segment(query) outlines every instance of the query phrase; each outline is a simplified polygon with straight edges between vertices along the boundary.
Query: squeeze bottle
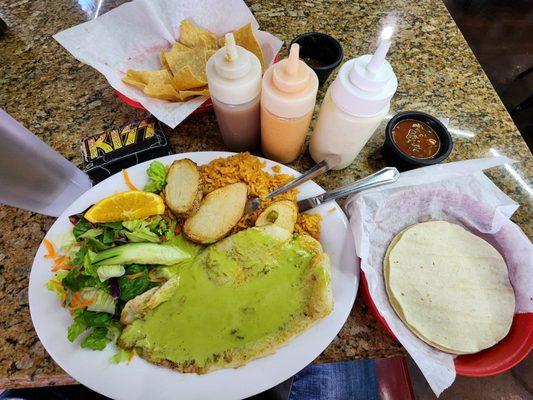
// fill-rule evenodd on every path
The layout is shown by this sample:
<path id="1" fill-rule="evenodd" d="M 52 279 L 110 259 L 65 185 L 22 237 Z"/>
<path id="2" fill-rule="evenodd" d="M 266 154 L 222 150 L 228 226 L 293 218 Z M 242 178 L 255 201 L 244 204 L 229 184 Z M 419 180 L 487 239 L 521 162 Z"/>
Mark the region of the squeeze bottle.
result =
<path id="1" fill-rule="evenodd" d="M 374 55 L 364 55 L 348 61 L 342 65 L 336 78 L 326 92 L 309 146 L 311 156 L 315 162 L 320 162 L 328 155 L 332 154 L 341 156 L 341 162 L 333 169 L 342 169 L 351 164 L 385 117 L 389 111 L 391 97 L 395 94 L 397 87 L 397 79 L 390 64 L 384 59 L 391 44 L 392 27 L 385 27 L 381 35 L 381 41 Z"/>
<path id="2" fill-rule="evenodd" d="M 261 134 L 262 150 L 266 157 L 282 163 L 287 163 L 296 159 L 301 152 L 313 113 L 318 87 L 318 79 L 316 73 L 303 61 L 299 59 L 299 45 L 294 43 L 291 47 L 289 57 L 274 64 L 266 70 L 262 82 L 261 107 Z"/>
<path id="3" fill-rule="evenodd" d="M 260 133 L 260 111 L 259 104 L 260 100 L 262 68 L 259 60 L 253 53 L 236 44 L 232 32 L 225 35 L 225 45 L 209 58 L 206 67 L 206 72 L 210 94 L 223 141 L 230 150 L 235 151 L 253 150 L 259 145 Z"/>

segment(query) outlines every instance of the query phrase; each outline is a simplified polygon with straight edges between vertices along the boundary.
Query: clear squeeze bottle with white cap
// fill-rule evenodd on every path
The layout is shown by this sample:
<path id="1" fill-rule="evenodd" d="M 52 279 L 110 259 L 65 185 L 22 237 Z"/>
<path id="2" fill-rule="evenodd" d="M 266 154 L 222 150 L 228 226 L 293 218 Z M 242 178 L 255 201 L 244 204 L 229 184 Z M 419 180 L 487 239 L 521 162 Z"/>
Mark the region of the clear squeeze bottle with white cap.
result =
<path id="1" fill-rule="evenodd" d="M 235 151 L 253 150 L 259 145 L 260 135 L 260 99 L 262 70 L 260 61 L 253 53 L 236 44 L 232 33 L 227 33 L 225 39 L 225 46 L 217 51 L 207 62 L 206 71 L 209 89 L 220 131 L 224 142 L 229 149 Z"/>
<path id="2" fill-rule="evenodd" d="M 313 113 L 318 87 L 318 78 L 315 72 L 303 61 L 299 59 L 299 45 L 294 43 L 291 47 L 289 57 L 274 64 L 268 68 L 263 77 L 261 100 L 261 139 L 263 152 L 267 157 L 279 162 L 286 163 L 293 161 L 301 152 Z"/>
<path id="3" fill-rule="evenodd" d="M 341 162 L 333 169 L 342 169 L 351 164 L 385 117 L 389 111 L 391 97 L 395 94 L 397 87 L 397 79 L 390 64 L 384 59 L 391 44 L 392 27 L 386 27 L 381 34 L 381 41 L 374 55 L 365 55 L 350 60 L 343 64 L 336 78 L 326 92 L 309 146 L 311 156 L 318 163 L 330 154 L 341 155 Z"/>

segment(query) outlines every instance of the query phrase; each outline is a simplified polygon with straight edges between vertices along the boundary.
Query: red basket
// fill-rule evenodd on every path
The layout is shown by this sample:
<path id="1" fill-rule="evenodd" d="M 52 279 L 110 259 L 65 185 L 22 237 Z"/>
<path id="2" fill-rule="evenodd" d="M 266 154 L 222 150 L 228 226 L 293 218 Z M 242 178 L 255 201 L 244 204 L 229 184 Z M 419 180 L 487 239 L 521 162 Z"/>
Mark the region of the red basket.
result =
<path id="1" fill-rule="evenodd" d="M 474 377 L 485 377 L 495 375 L 508 370 L 523 360 L 530 352 L 533 348 L 533 313 L 526 313 L 524 314 L 515 314 L 513 320 L 510 331 L 504 339 L 492 347 L 477 353 L 466 355 L 460 355 L 455 358 L 454 362 L 457 374 L 461 376 Z M 361 269 L 361 280 L 364 298 L 372 312 L 390 335 L 393 339 L 397 340 L 384 319 L 378 311 L 370 295 L 364 272 Z"/>
<path id="2" fill-rule="evenodd" d="M 139 109 L 146 110 L 144 106 L 140 103 L 133 100 L 121 93 L 115 90 L 116 93 L 119 98 L 125 103 L 135 108 Z M 213 106 L 212 102 L 210 98 L 208 98 L 200 107 L 193 112 L 193 114 L 198 114 L 208 112 L 212 110 L 213 110 Z"/>

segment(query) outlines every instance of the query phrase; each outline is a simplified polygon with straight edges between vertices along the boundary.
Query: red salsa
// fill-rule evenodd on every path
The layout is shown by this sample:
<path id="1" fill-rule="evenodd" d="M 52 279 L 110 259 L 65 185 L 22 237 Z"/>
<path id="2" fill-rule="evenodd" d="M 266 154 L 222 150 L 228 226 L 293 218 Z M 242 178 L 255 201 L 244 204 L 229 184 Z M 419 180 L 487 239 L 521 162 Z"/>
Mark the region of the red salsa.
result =
<path id="1" fill-rule="evenodd" d="M 441 145 L 439 136 L 437 134 L 431 127 L 423 122 L 411 119 L 405 119 L 396 123 L 392 130 L 393 139 L 398 148 L 404 153 L 414 158 L 423 159 L 429 159 L 433 158 L 438 154 Z"/>

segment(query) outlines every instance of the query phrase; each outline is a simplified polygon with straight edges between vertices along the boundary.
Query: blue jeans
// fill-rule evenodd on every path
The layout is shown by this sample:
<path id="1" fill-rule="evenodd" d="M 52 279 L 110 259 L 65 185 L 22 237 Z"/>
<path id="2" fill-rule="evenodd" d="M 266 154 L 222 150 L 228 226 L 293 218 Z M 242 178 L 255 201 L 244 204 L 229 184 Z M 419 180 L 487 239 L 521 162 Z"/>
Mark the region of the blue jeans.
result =
<path id="1" fill-rule="evenodd" d="M 288 400 L 378 400 L 378 387 L 377 378 L 375 370 L 375 362 L 372 360 L 362 360 L 354 362 L 344 362 L 310 365 L 305 368 L 294 376 L 289 395 Z"/>

